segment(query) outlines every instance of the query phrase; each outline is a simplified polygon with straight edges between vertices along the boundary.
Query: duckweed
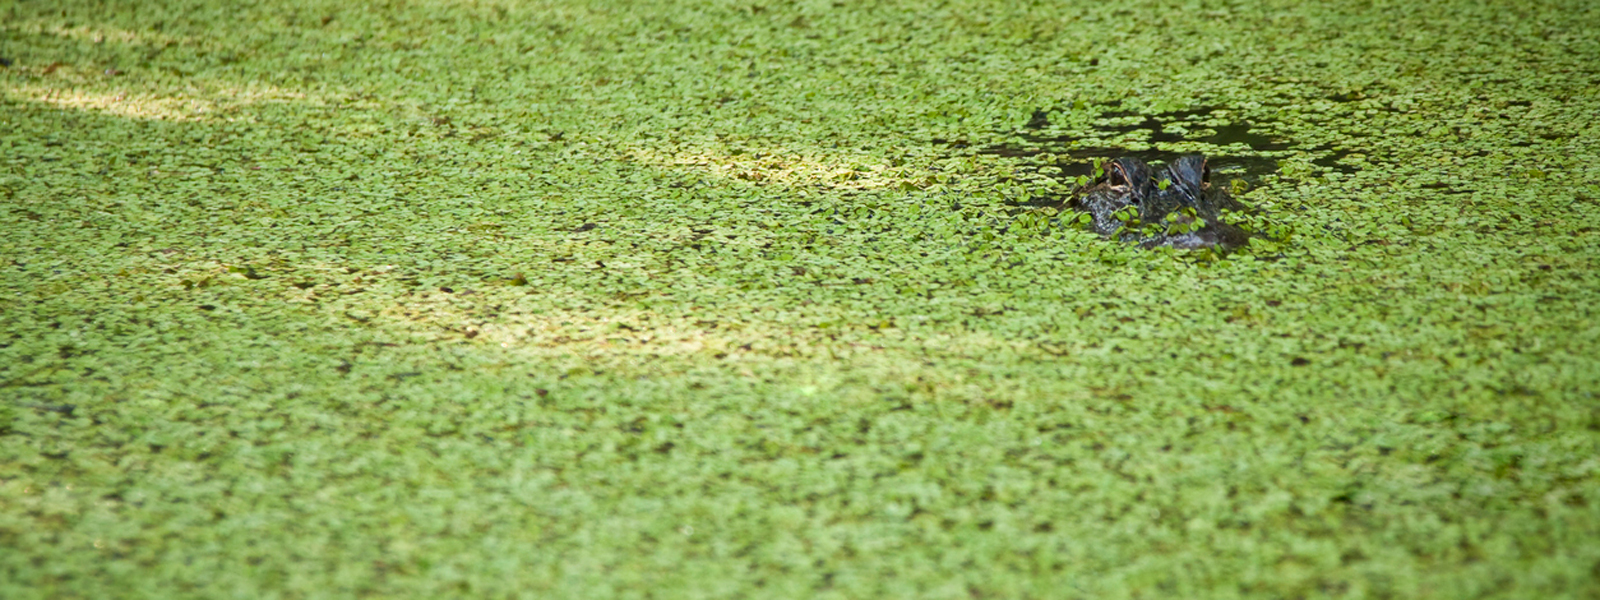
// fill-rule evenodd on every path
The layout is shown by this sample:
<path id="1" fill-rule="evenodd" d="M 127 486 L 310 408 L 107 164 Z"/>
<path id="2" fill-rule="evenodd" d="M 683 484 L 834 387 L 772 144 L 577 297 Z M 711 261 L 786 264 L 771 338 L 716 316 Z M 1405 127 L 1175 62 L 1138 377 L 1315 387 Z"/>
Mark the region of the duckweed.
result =
<path id="1" fill-rule="evenodd" d="M 1576 598 L 1600 595 L 1600 263 L 1599 14 L 1585 3 L 1157 2 L 663 2 L 460 0 L 103 3 L 0 2 L 0 549 L 0 597 L 1253 598 Z M 1256 211 L 1237 218 L 1266 237 L 1229 256 L 1142 249 L 1084 232 L 1070 213 L 1016 215 L 1015 206 L 1061 197 L 1099 149 L 1237 157 L 1235 195 Z"/>

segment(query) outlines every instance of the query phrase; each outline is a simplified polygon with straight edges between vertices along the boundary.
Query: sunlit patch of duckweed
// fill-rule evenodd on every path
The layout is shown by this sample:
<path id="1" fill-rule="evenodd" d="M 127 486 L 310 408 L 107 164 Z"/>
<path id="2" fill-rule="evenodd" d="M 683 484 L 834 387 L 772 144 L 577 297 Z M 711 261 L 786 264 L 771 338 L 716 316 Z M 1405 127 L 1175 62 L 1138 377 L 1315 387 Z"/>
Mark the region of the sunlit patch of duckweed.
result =
<path id="1" fill-rule="evenodd" d="M 226 119 L 250 104 L 303 100 L 306 94 L 270 88 L 232 88 L 212 90 L 199 94 L 191 90 L 174 94 L 151 93 L 124 86 L 109 86 L 80 82 L 83 87 L 64 87 L 59 84 L 22 84 L 6 88 L 4 92 L 18 98 L 64 109 L 91 111 L 124 118 L 182 121 L 213 119 Z"/>
<path id="2" fill-rule="evenodd" d="M 0 549 L 0 598 L 105 597 L 160 590 L 162 596 L 686 597 L 1596 597 L 1600 540 L 1599 385 L 1600 130 L 1595 129 L 1599 15 L 1584 4 L 1195 2 L 1013 3 L 330 1 L 103 3 L 67 1 L 0 4 Z M 1218 218 L 1253 234 L 1238 251 L 1148 249 L 1087 231 L 1066 201 L 1119 155 L 1162 165 L 1189 153 L 1208 156 L 1214 179 L 1246 207 Z M 1182 216 L 1137 226 L 1174 236 L 1195 223 Z"/>

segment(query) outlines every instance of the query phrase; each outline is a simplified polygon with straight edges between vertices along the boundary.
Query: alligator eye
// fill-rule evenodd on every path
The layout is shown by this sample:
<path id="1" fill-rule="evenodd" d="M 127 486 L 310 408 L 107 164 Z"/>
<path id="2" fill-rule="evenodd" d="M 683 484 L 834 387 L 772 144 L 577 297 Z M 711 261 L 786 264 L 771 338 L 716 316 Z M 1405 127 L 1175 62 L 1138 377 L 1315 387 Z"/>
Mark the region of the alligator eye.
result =
<path id="1" fill-rule="evenodd" d="M 1127 189 L 1131 187 L 1131 183 L 1130 178 L 1122 165 L 1114 162 L 1107 171 L 1108 181 L 1113 188 Z"/>

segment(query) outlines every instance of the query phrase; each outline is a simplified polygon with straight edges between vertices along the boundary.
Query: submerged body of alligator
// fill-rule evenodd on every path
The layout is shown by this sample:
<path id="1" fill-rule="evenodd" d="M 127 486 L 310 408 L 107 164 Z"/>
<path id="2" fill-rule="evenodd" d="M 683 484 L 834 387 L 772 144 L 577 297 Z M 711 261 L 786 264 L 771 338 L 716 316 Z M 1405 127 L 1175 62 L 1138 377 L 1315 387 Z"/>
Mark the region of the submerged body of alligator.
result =
<path id="1" fill-rule="evenodd" d="M 1148 248 L 1163 246 L 1184 249 L 1211 248 L 1229 249 L 1246 244 L 1250 235 L 1238 227 L 1221 221 L 1222 210 L 1244 210 L 1243 206 L 1220 187 L 1212 185 L 1206 159 L 1198 154 L 1179 157 L 1158 172 L 1142 160 L 1128 157 L 1114 159 L 1103 166 L 1103 172 L 1093 184 L 1073 196 L 1066 206 L 1088 213 L 1091 227 L 1097 232 L 1110 238 L 1139 243 Z"/>

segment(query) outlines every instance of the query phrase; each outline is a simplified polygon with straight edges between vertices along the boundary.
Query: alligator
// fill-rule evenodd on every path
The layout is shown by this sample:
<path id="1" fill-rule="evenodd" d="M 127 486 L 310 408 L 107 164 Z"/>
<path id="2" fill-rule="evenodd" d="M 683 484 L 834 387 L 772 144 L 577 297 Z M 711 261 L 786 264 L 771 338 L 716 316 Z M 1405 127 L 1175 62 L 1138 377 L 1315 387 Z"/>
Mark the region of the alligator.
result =
<path id="1" fill-rule="evenodd" d="M 1066 205 L 1088 214 L 1090 228 L 1106 237 L 1137 243 L 1146 248 L 1165 246 L 1182 249 L 1217 248 L 1225 250 L 1244 245 L 1250 236 L 1245 231 L 1220 219 L 1223 210 L 1242 211 L 1246 209 L 1220 187 L 1212 185 L 1206 159 L 1199 155 L 1185 155 L 1174 160 L 1159 172 L 1139 158 L 1123 157 L 1106 162 L 1094 183 L 1080 190 Z"/>

